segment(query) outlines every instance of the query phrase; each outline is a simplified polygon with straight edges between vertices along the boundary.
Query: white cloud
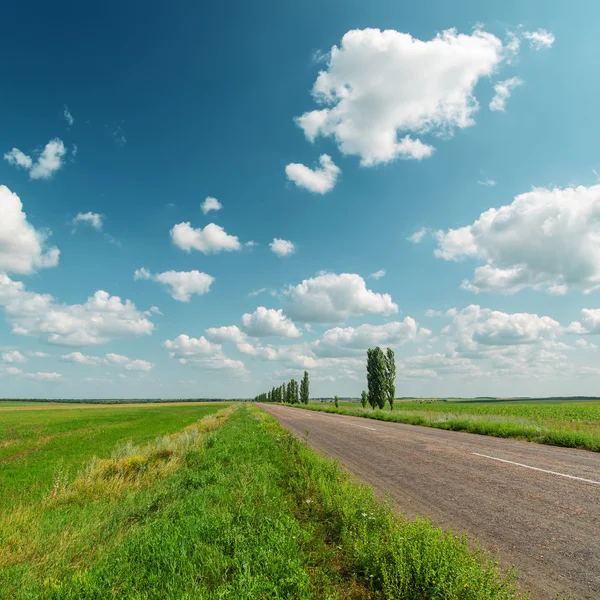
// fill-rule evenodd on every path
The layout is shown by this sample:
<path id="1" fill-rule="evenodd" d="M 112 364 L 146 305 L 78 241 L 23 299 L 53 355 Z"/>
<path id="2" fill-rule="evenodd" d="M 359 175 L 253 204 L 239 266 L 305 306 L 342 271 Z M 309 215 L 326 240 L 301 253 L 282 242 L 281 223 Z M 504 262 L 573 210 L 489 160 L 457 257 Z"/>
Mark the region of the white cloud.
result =
<path id="1" fill-rule="evenodd" d="M 578 339 L 575 341 L 575 345 L 580 348 L 583 349 L 595 351 L 599 348 L 596 344 L 592 343 L 585 339 Z"/>
<path id="2" fill-rule="evenodd" d="M 1 185 L 0 190 L 0 241 L 0 271 L 28 274 L 38 268 L 55 267 L 58 263 L 60 251 L 55 247 L 47 247 L 46 242 L 49 232 L 37 230 L 27 221 L 27 217 L 23 209 L 23 205 L 19 197 L 5 186 Z"/>
<path id="3" fill-rule="evenodd" d="M 101 357 L 85 355 L 78 351 L 70 353 L 61 356 L 61 360 L 67 362 L 71 362 L 76 364 L 85 365 L 98 365 L 104 362 Z"/>
<path id="4" fill-rule="evenodd" d="M 149 372 L 153 367 L 152 363 L 148 362 L 144 360 L 137 359 L 130 362 L 124 365 L 124 369 L 128 371 L 138 371 Z"/>
<path id="5" fill-rule="evenodd" d="M 269 245 L 273 253 L 281 257 L 290 255 L 295 252 L 295 248 L 294 244 L 290 241 L 278 238 L 274 238 L 272 242 Z"/>
<path id="6" fill-rule="evenodd" d="M 130 360 L 127 356 L 111 353 L 106 353 L 105 357 L 108 363 L 122 365 L 131 361 Z"/>
<path id="7" fill-rule="evenodd" d="M 158 274 L 153 274 L 147 269 L 142 267 L 141 269 L 137 269 L 134 274 L 134 280 L 151 280 L 170 287 L 172 297 L 176 300 L 183 302 L 190 302 L 192 294 L 202 295 L 208 292 L 215 278 L 205 273 L 194 270 L 187 272 L 183 272 L 169 271 Z"/>
<path id="8" fill-rule="evenodd" d="M 48 382 L 53 381 L 57 381 L 62 379 L 64 375 L 54 372 L 38 372 L 34 373 L 25 374 L 28 378 L 39 381 L 44 381 Z"/>
<path id="9" fill-rule="evenodd" d="M 486 187 L 493 187 L 496 185 L 496 181 L 492 179 L 485 179 L 483 180 L 478 180 L 478 184 L 483 186 Z"/>
<path id="10" fill-rule="evenodd" d="M 64 144 L 60 139 L 56 138 L 48 142 L 43 150 L 40 154 L 35 162 L 27 155 L 15 148 L 4 154 L 4 158 L 12 165 L 24 168 L 29 171 L 29 175 L 31 179 L 46 179 L 52 176 L 58 170 L 62 167 L 64 158 L 66 151 Z"/>
<path id="11" fill-rule="evenodd" d="M 220 345 L 212 343 L 203 336 L 195 338 L 182 334 L 173 340 L 166 340 L 163 345 L 168 351 L 171 357 L 177 359 L 180 363 L 196 365 L 209 369 L 229 369 L 238 372 L 243 372 L 244 366 L 242 361 L 231 359 L 225 356 Z"/>
<path id="12" fill-rule="evenodd" d="M 24 372 L 19 368 L 15 367 L 7 367 L 3 372 L 9 375 L 14 375 L 12 376 L 20 375 Z"/>
<path id="13" fill-rule="evenodd" d="M 369 277 L 373 279 L 378 280 L 382 278 L 386 275 L 386 271 L 383 269 L 381 269 L 369 275 Z"/>
<path id="14" fill-rule="evenodd" d="M 217 199 L 213 197 L 206 197 L 204 201 L 201 205 L 201 209 L 204 214 L 206 214 L 211 210 L 215 211 L 219 211 L 223 208 L 221 203 Z"/>
<path id="15" fill-rule="evenodd" d="M 72 223 L 75 226 L 82 224 L 86 224 L 90 226 L 98 231 L 102 231 L 103 221 L 104 216 L 98 213 L 90 212 L 84 213 L 79 213 L 73 218 Z"/>
<path id="16" fill-rule="evenodd" d="M 4 352 L 0 355 L 0 359 L 4 362 L 9 363 L 23 363 L 28 360 L 17 350 L 10 351 Z"/>
<path id="17" fill-rule="evenodd" d="M 259 295 L 267 291 L 267 288 L 262 288 L 255 290 L 251 291 L 248 295 L 250 297 L 254 297 Z"/>
<path id="18" fill-rule="evenodd" d="M 231 343 L 240 344 L 246 341 L 246 334 L 240 330 L 236 325 L 230 325 L 232 326 L 213 327 L 206 330 L 207 335 L 214 341 L 220 343 Z"/>
<path id="19" fill-rule="evenodd" d="M 415 342 L 424 340 L 432 333 L 429 329 L 419 328 L 415 320 L 407 316 L 403 321 L 394 321 L 379 325 L 364 324 L 356 328 L 350 327 L 344 328 L 336 327 L 325 332 L 321 338 L 312 346 L 316 355 L 333 357 L 360 354 L 364 354 L 369 347 L 378 346 L 393 346 L 403 344 L 410 341 Z"/>
<path id="20" fill-rule="evenodd" d="M 231 251 L 240 250 L 241 246 L 238 237 L 227 234 L 223 228 L 218 225 L 211 223 L 202 228 L 194 229 L 189 222 L 184 222 L 175 225 L 170 232 L 171 238 L 174 244 L 183 250 L 189 252 L 193 249 L 201 252 L 207 254 L 223 251 Z"/>
<path id="21" fill-rule="evenodd" d="M 123 301 L 117 296 L 112 296 L 100 289 L 84 303 L 71 305 L 57 303 L 51 295 L 34 293 L 26 290 L 22 282 L 13 281 L 6 275 L 0 273 L 0 304 L 4 309 L 14 334 L 42 337 L 51 343 L 74 346 L 87 346 L 105 343 L 116 338 L 151 334 L 155 325 L 128 300 Z"/>
<path id="22" fill-rule="evenodd" d="M 50 355 L 47 353 L 42 352 L 38 351 L 34 351 L 28 353 L 30 357 L 35 358 L 48 358 Z"/>
<path id="23" fill-rule="evenodd" d="M 304 280 L 298 285 L 289 287 L 285 292 L 291 301 L 284 310 L 292 319 L 305 322 L 322 323 L 342 323 L 352 316 L 357 316 L 367 314 L 376 314 L 389 315 L 398 312 L 398 307 L 392 300 L 390 294 L 380 294 L 367 289 L 365 281 L 360 275 L 347 273 L 338 274 L 332 273 L 321 273 L 315 277 Z"/>
<path id="24" fill-rule="evenodd" d="M 74 119 L 67 105 L 65 105 L 64 108 L 63 115 L 70 127 L 74 124 Z"/>
<path id="25" fill-rule="evenodd" d="M 531 32 L 527 31 L 523 32 L 523 37 L 529 41 L 531 47 L 536 50 L 551 48 L 555 40 L 555 36 L 550 32 L 544 29 L 539 29 L 536 31 Z"/>
<path id="26" fill-rule="evenodd" d="M 247 313 L 242 316 L 243 330 L 249 335 L 253 337 L 298 337 L 302 335 L 301 333 L 292 321 L 284 315 L 282 310 L 268 309 L 260 305 L 252 314 Z"/>
<path id="27" fill-rule="evenodd" d="M 341 172 L 340 168 L 334 164 L 330 156 L 326 154 L 322 154 L 319 160 L 321 167 L 316 169 L 312 169 L 300 163 L 290 163 L 285 167 L 285 171 L 287 178 L 298 186 L 306 189 L 314 193 L 325 194 L 333 189 Z"/>
<path id="28" fill-rule="evenodd" d="M 495 95 L 490 102 L 489 107 L 491 111 L 505 111 L 507 101 L 510 97 L 513 89 L 523 84 L 523 80 L 518 77 L 513 77 L 506 80 L 497 82 L 494 86 Z M 485 183 L 484 185 L 489 185 L 489 183 Z M 494 181 L 491 185 L 495 185 Z"/>
<path id="29" fill-rule="evenodd" d="M 566 331 L 570 333 L 585 334 L 596 334 L 600 333 L 600 309 L 582 309 L 581 314 L 580 321 L 576 321 L 570 324 Z"/>
<path id="30" fill-rule="evenodd" d="M 415 244 L 419 244 L 423 239 L 429 232 L 428 228 L 422 227 L 422 228 L 413 233 L 412 235 L 407 238 L 409 242 L 410 241 Z"/>
<path id="31" fill-rule="evenodd" d="M 476 268 L 473 280 L 463 282 L 463 288 L 476 292 L 514 293 L 524 288 L 544 289 L 552 293 L 564 293 L 571 287 L 587 292 L 600 288 L 600 247 L 597 241 L 600 236 L 600 184 L 590 187 L 580 186 L 575 188 L 555 189 L 535 188 L 531 191 L 517 196 L 511 204 L 497 209 L 492 208 L 481 214 L 472 225 L 435 233 L 438 243 L 435 255 L 446 260 L 478 259 L 486 263 Z"/>
<path id="32" fill-rule="evenodd" d="M 394 30 L 365 29 L 349 31 L 343 36 L 340 47 L 334 46 L 331 50 L 326 69 L 319 73 L 312 90 L 312 95 L 324 108 L 305 113 L 296 120 L 310 141 L 320 135 L 333 137 L 344 154 L 360 156 L 362 165 L 369 166 L 401 158 L 422 159 L 432 155 L 433 147 L 410 135 L 430 134 L 450 136 L 456 128 L 464 128 L 474 124 L 473 116 L 479 107 L 473 92 L 478 80 L 492 75 L 504 58 L 502 42 L 492 34 L 477 30 L 470 35 L 460 34 L 452 29 L 443 32 L 430 41 L 422 41 Z"/>

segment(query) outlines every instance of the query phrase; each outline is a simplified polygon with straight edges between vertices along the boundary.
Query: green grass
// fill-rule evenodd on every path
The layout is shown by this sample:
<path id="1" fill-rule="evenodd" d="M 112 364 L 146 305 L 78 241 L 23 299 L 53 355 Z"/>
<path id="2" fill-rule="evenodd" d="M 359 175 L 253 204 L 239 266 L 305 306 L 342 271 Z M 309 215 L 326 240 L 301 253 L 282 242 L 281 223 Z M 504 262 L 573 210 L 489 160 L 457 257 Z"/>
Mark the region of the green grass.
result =
<path id="1" fill-rule="evenodd" d="M 363 409 L 360 404 L 345 402 L 337 409 L 330 403 L 313 403 L 299 407 L 320 411 L 438 428 L 508 438 L 516 438 L 545 444 L 590 450 L 600 452 L 600 402 L 579 402 L 567 401 L 562 403 L 530 404 L 498 402 L 482 403 L 455 403 L 433 402 L 429 403 L 407 402 L 396 403 L 392 412 L 388 406 L 382 410 Z"/>
<path id="2" fill-rule="evenodd" d="M 124 443 L 128 440 L 138 443 L 144 443 L 160 435 L 174 432 L 195 421 L 226 406 L 222 403 L 184 406 L 141 406 L 130 407 L 62 405 L 20 402 L 16 403 L 0 403 L 0 507 L 17 503 L 38 501 L 58 473 L 74 473 L 93 456 L 108 456 L 118 442 Z"/>
<path id="3" fill-rule="evenodd" d="M 74 479 L 49 490 L 41 503 L 0 515 L 0 598 L 23 599 L 217 599 L 363 599 L 404 598 L 410 600 L 506 600 L 517 597 L 513 575 L 500 573 L 495 562 L 465 539 L 435 528 L 425 520 L 408 521 L 375 499 L 371 489 L 356 484 L 333 463 L 318 456 L 263 413 L 241 406 L 222 419 L 210 417 L 178 434 L 162 438 L 142 447 L 121 447 L 110 459 L 94 460 Z"/>

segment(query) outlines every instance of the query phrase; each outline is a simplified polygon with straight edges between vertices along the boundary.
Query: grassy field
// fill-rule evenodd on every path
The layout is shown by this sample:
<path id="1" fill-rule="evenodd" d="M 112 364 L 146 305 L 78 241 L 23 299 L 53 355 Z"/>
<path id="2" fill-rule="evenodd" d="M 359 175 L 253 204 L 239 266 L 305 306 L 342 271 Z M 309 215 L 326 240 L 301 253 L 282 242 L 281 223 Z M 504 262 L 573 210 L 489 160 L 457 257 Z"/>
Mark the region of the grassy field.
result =
<path id="1" fill-rule="evenodd" d="M 92 456 L 104 457 L 110 455 L 117 443 L 129 440 L 135 443 L 144 443 L 160 435 L 174 432 L 195 421 L 226 406 L 221 403 L 177 406 L 157 405 L 138 405 L 127 407 L 118 407 L 107 405 L 89 405 L 24 402 L 0 402 L 0 507 L 15 503 L 38 501 L 56 478 L 73 476 Z"/>
<path id="2" fill-rule="evenodd" d="M 23 599 L 220 599 L 363 599 L 396 598 L 416 599 L 505 600 L 517 598 L 513 574 L 500 572 L 494 560 L 465 539 L 435 528 L 424 520 L 409 522 L 375 499 L 371 489 L 353 483 L 333 462 L 324 460 L 278 426 L 273 419 L 253 408 L 237 405 L 142 446 L 120 444 L 110 458 L 90 459 L 77 475 L 48 486 L 38 501 L 0 511 L 0 598 Z"/>
<path id="3" fill-rule="evenodd" d="M 463 431 L 499 437 L 512 437 L 546 444 L 600 451 L 600 402 L 584 401 L 545 402 L 541 400 L 534 402 L 430 402 L 397 402 L 392 412 L 387 405 L 383 410 L 363 409 L 359 403 L 342 402 L 337 410 L 331 403 L 312 403 L 305 407 L 309 409 L 433 427 L 450 430 Z"/>

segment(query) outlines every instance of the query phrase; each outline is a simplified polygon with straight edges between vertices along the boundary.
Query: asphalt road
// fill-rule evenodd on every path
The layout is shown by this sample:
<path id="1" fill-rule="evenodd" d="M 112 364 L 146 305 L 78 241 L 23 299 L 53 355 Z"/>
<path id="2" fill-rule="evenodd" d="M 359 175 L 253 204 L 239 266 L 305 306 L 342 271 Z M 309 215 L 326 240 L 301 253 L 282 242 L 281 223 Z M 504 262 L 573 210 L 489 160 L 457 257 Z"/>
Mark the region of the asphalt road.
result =
<path id="1" fill-rule="evenodd" d="M 427 516 L 437 525 L 476 537 L 482 546 L 499 553 L 502 563 L 516 565 L 520 571 L 519 581 L 523 590 L 529 591 L 533 600 L 554 600 L 558 594 L 577 600 L 600 600 L 600 454 L 458 432 L 323 413 L 264 403 L 262 408 L 293 433 L 306 440 L 310 446 L 336 459 L 359 478 L 373 486 L 379 494 L 389 494 L 403 514 Z"/>

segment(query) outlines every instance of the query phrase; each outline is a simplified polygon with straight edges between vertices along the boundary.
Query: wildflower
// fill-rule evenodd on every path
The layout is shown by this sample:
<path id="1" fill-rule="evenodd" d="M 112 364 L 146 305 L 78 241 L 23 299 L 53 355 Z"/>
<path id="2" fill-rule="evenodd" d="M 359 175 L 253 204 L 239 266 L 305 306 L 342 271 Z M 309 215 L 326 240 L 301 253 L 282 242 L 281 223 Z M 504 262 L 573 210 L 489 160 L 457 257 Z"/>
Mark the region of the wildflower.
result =
<path id="1" fill-rule="evenodd" d="M 363 517 L 367 517 L 367 513 L 361 513 Z"/>

